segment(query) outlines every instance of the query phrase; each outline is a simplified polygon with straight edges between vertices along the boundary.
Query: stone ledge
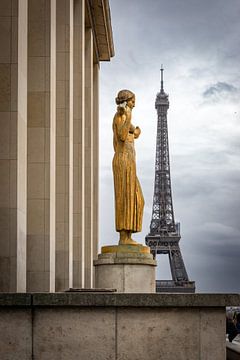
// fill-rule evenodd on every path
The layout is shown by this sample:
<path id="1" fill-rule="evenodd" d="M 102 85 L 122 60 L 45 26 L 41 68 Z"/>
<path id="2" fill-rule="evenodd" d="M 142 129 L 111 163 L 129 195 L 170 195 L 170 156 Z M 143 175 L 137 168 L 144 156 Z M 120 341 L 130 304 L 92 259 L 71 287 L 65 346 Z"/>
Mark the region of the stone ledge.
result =
<path id="1" fill-rule="evenodd" d="M 110 257 L 108 258 L 99 258 L 98 260 L 94 260 L 94 266 L 107 265 L 114 265 L 112 264 L 119 265 L 140 265 L 138 266 L 144 265 L 157 266 L 156 260 L 154 260 L 150 258 L 144 258 L 124 257 L 118 257 L 112 258 L 114 257 Z"/>
<path id="2" fill-rule="evenodd" d="M 93 262 L 94 266 L 109 265 L 140 265 L 138 266 L 144 265 L 157 266 L 157 262 L 153 259 L 153 255 L 150 252 L 149 248 L 145 246 L 139 245 L 115 245 L 102 247 L 102 253 L 98 255 L 98 259 Z"/>
<path id="3" fill-rule="evenodd" d="M 23 293 L 0 293 L 0 307 L 3 306 L 23 306 L 23 307 L 27 306 L 31 306 L 32 302 L 32 295 L 28 293 L 29 294 Z"/>
<path id="4" fill-rule="evenodd" d="M 187 307 L 216 307 L 239 306 L 240 302 L 240 294 L 141 294 L 103 293 L 81 293 L 67 292 L 65 293 L 37 293 L 31 294 L 9 293 L 10 294 L 0 293 L 0 307 L 7 306 L 23 307 L 59 306 L 101 307 L 108 306 L 113 307 L 158 307 L 167 308 L 172 307 L 176 308 Z"/>

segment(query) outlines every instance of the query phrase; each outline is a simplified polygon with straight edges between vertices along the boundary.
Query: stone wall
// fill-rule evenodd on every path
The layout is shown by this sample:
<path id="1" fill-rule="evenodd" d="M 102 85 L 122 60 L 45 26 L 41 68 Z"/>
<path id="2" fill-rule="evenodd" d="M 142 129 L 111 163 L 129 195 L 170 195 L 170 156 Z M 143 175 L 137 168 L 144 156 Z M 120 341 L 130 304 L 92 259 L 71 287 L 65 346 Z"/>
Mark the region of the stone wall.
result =
<path id="1" fill-rule="evenodd" d="M 174 360 L 226 360 L 225 323 L 225 306 L 240 304 L 240 295 L 160 294 L 127 294 L 105 293 L 69 293 L 52 294 L 0 294 L 0 360 L 28 359 L 43 360 L 60 359 L 65 360 L 114 360 Z"/>

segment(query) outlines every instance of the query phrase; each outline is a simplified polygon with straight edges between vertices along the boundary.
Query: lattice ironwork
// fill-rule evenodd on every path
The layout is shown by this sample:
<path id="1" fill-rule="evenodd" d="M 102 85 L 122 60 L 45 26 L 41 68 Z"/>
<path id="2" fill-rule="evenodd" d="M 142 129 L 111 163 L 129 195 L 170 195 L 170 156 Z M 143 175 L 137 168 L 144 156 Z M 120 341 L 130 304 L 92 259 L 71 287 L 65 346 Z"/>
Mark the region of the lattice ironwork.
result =
<path id="1" fill-rule="evenodd" d="M 176 228 L 174 219 L 174 215 L 172 199 L 169 154 L 168 133 L 167 112 L 169 105 L 168 95 L 164 92 L 163 85 L 163 68 L 161 68 L 161 89 L 156 98 L 155 106 L 158 115 L 157 134 L 156 143 L 155 178 L 153 202 L 152 214 L 152 218 L 150 226 L 150 234 L 153 235 L 157 234 L 165 236 L 169 234 L 176 233 Z"/>
<path id="2" fill-rule="evenodd" d="M 193 292 L 195 291 L 195 283 L 189 281 L 179 246 L 180 234 L 180 223 L 175 224 L 172 195 L 170 169 L 169 154 L 167 112 L 169 108 L 169 103 L 168 94 L 165 93 L 163 87 L 163 69 L 161 66 L 161 89 L 156 98 L 155 107 L 157 111 L 158 119 L 157 128 L 156 149 L 155 172 L 155 177 L 153 201 L 152 213 L 152 217 L 150 225 L 150 232 L 145 239 L 146 244 L 151 248 L 151 251 L 155 258 L 157 254 L 168 254 L 173 282 L 168 284 L 176 284 L 172 287 L 173 291 L 182 286 Z M 157 291 L 161 291 L 161 283 L 163 287 L 164 282 L 157 280 Z M 182 288 L 181 292 L 185 290 Z"/>

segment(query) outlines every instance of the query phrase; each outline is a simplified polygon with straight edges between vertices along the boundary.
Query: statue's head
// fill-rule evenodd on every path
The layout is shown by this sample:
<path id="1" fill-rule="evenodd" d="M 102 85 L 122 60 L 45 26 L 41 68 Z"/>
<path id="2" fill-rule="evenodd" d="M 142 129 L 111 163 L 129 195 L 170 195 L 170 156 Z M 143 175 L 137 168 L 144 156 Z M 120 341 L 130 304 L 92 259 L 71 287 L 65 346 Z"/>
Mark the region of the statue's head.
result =
<path id="1" fill-rule="evenodd" d="M 135 105 L 135 94 L 129 90 L 124 89 L 124 90 L 119 91 L 117 96 L 115 100 L 117 105 L 123 105 L 123 106 L 127 105 L 132 109 Z"/>

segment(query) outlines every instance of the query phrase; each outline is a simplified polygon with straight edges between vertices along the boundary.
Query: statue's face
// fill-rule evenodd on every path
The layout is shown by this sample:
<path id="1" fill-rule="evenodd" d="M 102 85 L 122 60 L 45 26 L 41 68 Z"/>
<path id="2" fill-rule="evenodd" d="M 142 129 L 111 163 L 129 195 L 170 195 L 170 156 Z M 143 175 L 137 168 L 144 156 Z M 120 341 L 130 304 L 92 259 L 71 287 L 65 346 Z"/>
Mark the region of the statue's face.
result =
<path id="1" fill-rule="evenodd" d="M 131 98 L 132 99 L 127 100 L 127 105 L 132 109 L 134 106 L 135 108 L 135 96 Z"/>

